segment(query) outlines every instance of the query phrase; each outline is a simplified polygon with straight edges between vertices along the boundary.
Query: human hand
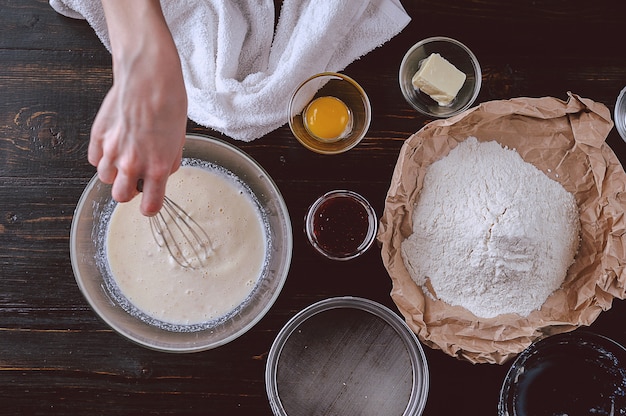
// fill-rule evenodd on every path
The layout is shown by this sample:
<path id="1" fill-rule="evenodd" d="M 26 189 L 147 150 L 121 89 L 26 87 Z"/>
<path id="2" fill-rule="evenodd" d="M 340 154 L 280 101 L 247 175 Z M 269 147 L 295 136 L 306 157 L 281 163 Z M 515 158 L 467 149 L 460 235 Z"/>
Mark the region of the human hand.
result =
<path id="1" fill-rule="evenodd" d="M 112 197 L 119 202 L 127 202 L 138 194 L 137 184 L 139 180 L 143 181 L 141 212 L 145 215 L 155 215 L 162 206 L 167 179 L 180 165 L 185 137 L 187 114 L 187 100 L 178 53 L 160 11 L 160 6 L 152 1 L 146 1 L 144 6 L 152 7 L 153 14 L 137 10 L 141 17 L 133 22 L 124 20 L 133 15 L 123 8 L 137 6 L 140 2 L 109 2 L 107 10 L 107 2 L 103 1 L 110 34 L 113 57 L 113 85 L 103 102 L 92 127 L 88 156 L 89 162 L 97 167 L 99 179 L 105 183 L 112 184 Z"/>

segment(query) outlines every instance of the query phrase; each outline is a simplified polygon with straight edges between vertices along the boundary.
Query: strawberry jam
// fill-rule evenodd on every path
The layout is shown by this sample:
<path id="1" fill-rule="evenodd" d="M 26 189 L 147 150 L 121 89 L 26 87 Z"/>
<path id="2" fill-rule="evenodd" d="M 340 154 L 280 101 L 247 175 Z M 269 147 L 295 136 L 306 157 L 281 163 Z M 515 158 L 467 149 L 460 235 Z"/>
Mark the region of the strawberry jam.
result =
<path id="1" fill-rule="evenodd" d="M 307 221 L 307 230 L 314 246 L 328 257 L 338 259 L 348 259 L 354 257 L 367 249 L 374 237 L 375 217 L 369 204 L 360 195 L 347 191 L 338 191 L 326 195 L 313 205 Z"/>

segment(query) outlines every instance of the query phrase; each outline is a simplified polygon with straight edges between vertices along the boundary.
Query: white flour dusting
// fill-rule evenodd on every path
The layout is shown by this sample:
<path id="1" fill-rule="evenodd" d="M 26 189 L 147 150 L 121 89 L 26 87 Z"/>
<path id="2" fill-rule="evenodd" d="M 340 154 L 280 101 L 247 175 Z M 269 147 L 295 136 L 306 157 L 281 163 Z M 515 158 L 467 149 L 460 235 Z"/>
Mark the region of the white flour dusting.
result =
<path id="1" fill-rule="evenodd" d="M 446 156 L 429 167 L 425 176 L 423 188 L 413 212 L 413 234 L 402 243 L 402 256 L 407 269 L 416 283 L 422 286 L 425 292 L 449 304 L 463 306 L 478 317 L 488 318 L 511 312 L 524 316 L 541 307 L 549 295 L 561 285 L 578 249 L 580 225 L 578 210 L 574 196 L 531 164 L 524 161 L 516 151 L 504 148 L 495 141 L 481 143 L 473 136 L 461 143 Z"/>

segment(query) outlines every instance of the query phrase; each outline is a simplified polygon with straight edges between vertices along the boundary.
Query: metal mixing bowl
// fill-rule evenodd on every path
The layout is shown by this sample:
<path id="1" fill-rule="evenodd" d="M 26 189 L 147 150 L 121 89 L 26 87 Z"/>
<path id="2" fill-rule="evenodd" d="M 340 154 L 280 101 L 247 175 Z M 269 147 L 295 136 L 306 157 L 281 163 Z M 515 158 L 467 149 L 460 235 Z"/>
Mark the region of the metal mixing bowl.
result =
<path id="1" fill-rule="evenodd" d="M 110 214 L 116 203 L 111 196 L 111 186 L 103 183 L 94 176 L 86 187 L 78 203 L 71 226 L 70 247 L 71 260 L 77 284 L 94 311 L 112 328 L 125 337 L 145 347 L 168 352 L 194 352 L 214 348 L 232 341 L 253 327 L 268 311 L 278 296 L 287 277 L 292 255 L 292 229 L 286 205 L 275 183 L 258 163 L 239 149 L 223 141 L 206 136 L 188 135 L 182 157 L 202 160 L 227 169 L 247 185 L 256 199 L 268 226 L 268 243 L 266 264 L 250 296 L 232 312 L 218 319 L 198 325 L 175 329 L 162 325 L 156 325 L 148 319 L 129 312 L 126 298 L 120 293 L 108 269 L 105 252 L 106 232 Z"/>
<path id="2" fill-rule="evenodd" d="M 296 314 L 279 332 L 268 354 L 265 377 L 267 394 L 274 416 L 310 415 L 353 415 L 420 416 L 425 409 L 429 388 L 429 369 L 424 352 L 416 336 L 399 316 L 381 304 L 364 298 L 352 297 L 339 297 L 321 300 Z"/>

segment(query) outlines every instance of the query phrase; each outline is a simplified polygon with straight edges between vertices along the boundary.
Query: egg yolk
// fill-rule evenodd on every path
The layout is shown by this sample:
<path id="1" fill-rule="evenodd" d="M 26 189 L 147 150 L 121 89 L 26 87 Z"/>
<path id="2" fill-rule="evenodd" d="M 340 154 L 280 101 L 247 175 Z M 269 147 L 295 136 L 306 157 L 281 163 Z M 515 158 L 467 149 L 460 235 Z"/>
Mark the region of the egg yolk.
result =
<path id="1" fill-rule="evenodd" d="M 328 96 L 316 98 L 306 108 L 304 117 L 305 121 L 305 126 L 312 135 L 322 140 L 334 140 L 343 136 L 349 128 L 351 117 L 350 111 L 346 105 L 339 98 Z"/>

